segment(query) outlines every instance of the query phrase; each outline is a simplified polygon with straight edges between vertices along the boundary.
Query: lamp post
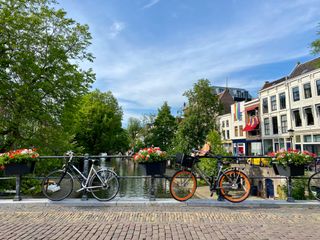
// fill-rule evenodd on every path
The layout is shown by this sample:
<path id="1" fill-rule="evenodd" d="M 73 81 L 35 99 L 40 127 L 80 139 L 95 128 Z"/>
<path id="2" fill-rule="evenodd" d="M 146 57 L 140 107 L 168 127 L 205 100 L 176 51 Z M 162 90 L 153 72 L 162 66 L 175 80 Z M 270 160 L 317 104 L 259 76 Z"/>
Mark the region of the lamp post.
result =
<path id="1" fill-rule="evenodd" d="M 287 180 L 288 182 L 288 196 L 287 201 L 290 202 L 294 202 L 294 198 L 292 196 L 292 179 L 290 175 Z M 290 140 L 290 148 L 293 149 L 293 142 L 294 130 L 292 129 L 288 129 L 288 132 Z"/>
<path id="2" fill-rule="evenodd" d="M 294 130 L 293 129 L 289 129 L 288 132 L 290 140 L 290 148 L 293 149 L 293 142 Z"/>

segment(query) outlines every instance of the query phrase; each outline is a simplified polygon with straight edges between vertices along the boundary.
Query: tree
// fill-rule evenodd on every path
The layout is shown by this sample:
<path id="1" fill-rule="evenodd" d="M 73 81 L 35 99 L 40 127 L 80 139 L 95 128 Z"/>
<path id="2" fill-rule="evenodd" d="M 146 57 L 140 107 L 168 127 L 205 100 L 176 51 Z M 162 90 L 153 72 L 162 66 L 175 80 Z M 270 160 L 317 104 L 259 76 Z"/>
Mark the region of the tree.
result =
<path id="1" fill-rule="evenodd" d="M 172 144 L 173 139 L 177 128 L 177 124 L 175 118 L 171 114 L 170 108 L 166 101 L 159 110 L 158 108 L 158 113 L 153 125 L 153 128 L 151 129 L 152 135 L 152 141 L 153 145 L 159 147 L 163 150 L 166 151 Z"/>
<path id="2" fill-rule="evenodd" d="M 93 55 L 87 51 L 91 38 L 87 25 L 82 25 L 69 18 L 66 18 L 66 12 L 61 9 L 57 10 L 52 7 L 56 4 L 54 0 L 0 0 L 0 129 L 1 143 L 0 152 L 18 147 L 33 145 L 37 143 L 41 149 L 43 143 L 49 140 L 46 135 L 41 134 L 42 130 L 50 131 L 49 137 L 53 137 L 58 129 L 57 135 L 67 132 L 62 119 L 66 108 L 72 109 L 79 96 L 83 95 L 94 80 L 95 76 L 90 69 L 84 70 L 80 68 L 79 61 L 93 61 Z"/>
<path id="3" fill-rule="evenodd" d="M 314 54 L 319 54 L 320 52 L 320 39 L 317 39 L 311 43 L 311 47 L 313 55 Z M 318 31 L 317 34 L 320 35 L 320 31 Z M 320 23 L 319 26 L 320 28 Z"/>
<path id="4" fill-rule="evenodd" d="M 132 146 L 135 145 L 135 144 L 139 138 L 139 135 L 142 129 L 141 121 L 139 119 L 131 117 L 128 121 L 128 125 L 127 130 L 129 135 L 130 143 Z"/>
<path id="5" fill-rule="evenodd" d="M 183 94 L 188 98 L 188 102 L 184 112 L 182 121 L 179 126 L 177 132 L 174 142 L 174 151 L 177 152 L 178 151 L 187 153 L 193 148 L 198 148 L 204 144 L 207 134 L 208 136 L 209 131 L 216 128 L 216 118 L 221 111 L 222 107 L 218 99 L 218 96 L 214 94 L 212 89 L 209 84 L 209 80 L 205 79 L 201 79 L 194 85 L 193 89 L 191 89 Z"/>
<path id="6" fill-rule="evenodd" d="M 102 152 L 106 152 L 110 154 L 120 151 L 125 151 L 129 148 L 128 133 L 122 128 L 121 123 L 123 113 L 116 100 L 113 96 L 111 92 L 103 93 L 98 90 L 96 90 L 86 95 L 85 95 L 80 103 L 80 108 L 76 114 L 75 125 L 75 139 L 79 146 L 83 146 L 86 152 L 92 154 L 98 154 Z"/>

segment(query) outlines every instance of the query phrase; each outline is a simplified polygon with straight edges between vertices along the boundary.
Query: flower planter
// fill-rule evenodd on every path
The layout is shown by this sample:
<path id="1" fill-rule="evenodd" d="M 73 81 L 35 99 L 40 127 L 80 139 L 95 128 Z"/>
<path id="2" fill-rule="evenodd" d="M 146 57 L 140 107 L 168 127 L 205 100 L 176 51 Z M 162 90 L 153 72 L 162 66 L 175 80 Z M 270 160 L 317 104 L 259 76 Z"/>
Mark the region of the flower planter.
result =
<path id="1" fill-rule="evenodd" d="M 31 173 L 33 172 L 35 166 L 35 162 L 33 161 L 26 163 L 14 163 L 6 164 L 5 167 L 4 171 L 5 175 L 21 175 Z"/>
<path id="2" fill-rule="evenodd" d="M 275 164 L 274 163 L 273 167 L 276 175 L 285 176 L 287 177 L 292 176 L 303 176 L 304 174 L 304 165 L 289 165 L 285 167 L 281 165 Z"/>
<path id="3" fill-rule="evenodd" d="M 146 175 L 163 175 L 165 173 L 166 169 L 166 161 L 162 161 L 160 162 L 143 163 L 142 164 L 146 170 Z"/>

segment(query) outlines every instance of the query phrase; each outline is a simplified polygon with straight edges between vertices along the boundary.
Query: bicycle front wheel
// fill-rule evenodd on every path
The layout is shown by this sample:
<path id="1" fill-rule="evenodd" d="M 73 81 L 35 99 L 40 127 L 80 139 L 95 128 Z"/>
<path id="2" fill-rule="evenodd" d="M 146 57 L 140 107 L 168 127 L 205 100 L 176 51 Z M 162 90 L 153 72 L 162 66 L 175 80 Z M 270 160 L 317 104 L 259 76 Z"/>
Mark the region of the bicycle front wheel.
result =
<path id="1" fill-rule="evenodd" d="M 189 199 L 193 196 L 195 192 L 197 187 L 197 183 L 196 178 L 192 172 L 184 170 L 175 173 L 170 182 L 170 192 L 173 198 L 179 201 L 185 201 Z"/>
<path id="2" fill-rule="evenodd" d="M 317 172 L 310 176 L 308 183 L 308 188 L 310 193 L 313 197 L 319 201 L 320 201 L 320 172 Z"/>
<path id="3" fill-rule="evenodd" d="M 112 199 L 116 196 L 119 191 L 120 184 L 119 183 L 118 176 L 112 171 L 104 169 L 100 170 L 90 178 L 89 188 L 92 194 L 97 200 L 102 201 L 108 201 Z"/>
<path id="4" fill-rule="evenodd" d="M 45 177 L 42 183 L 42 191 L 45 196 L 49 199 L 53 201 L 59 201 L 64 199 L 68 197 L 71 193 L 73 189 L 73 179 L 71 174 L 62 170 L 58 170 L 50 173 Z"/>
<path id="5" fill-rule="evenodd" d="M 236 170 L 230 170 L 223 173 L 219 180 L 219 187 L 221 195 L 227 200 L 231 202 L 236 203 L 244 201 L 249 195 L 250 194 L 251 186 L 249 179 L 246 174 L 240 171 Z"/>

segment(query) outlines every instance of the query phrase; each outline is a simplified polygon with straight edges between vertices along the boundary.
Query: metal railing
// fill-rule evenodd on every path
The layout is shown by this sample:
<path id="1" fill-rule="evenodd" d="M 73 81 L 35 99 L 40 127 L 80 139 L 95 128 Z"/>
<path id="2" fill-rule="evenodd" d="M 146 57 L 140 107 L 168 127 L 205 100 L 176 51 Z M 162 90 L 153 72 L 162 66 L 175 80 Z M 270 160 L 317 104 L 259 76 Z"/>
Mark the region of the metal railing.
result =
<path id="1" fill-rule="evenodd" d="M 204 158 L 218 159 L 216 160 L 221 161 L 224 159 L 228 159 L 228 163 L 235 164 L 245 164 L 250 166 L 250 168 L 265 166 L 265 162 L 261 159 L 270 159 L 273 157 L 265 156 L 223 156 L 218 155 L 214 156 L 209 156 Z M 74 156 L 74 158 L 83 159 L 83 174 L 88 177 L 89 167 L 89 163 L 90 159 L 109 159 L 113 158 L 124 159 L 129 159 L 133 157 L 125 155 L 92 155 L 86 154 L 82 156 Z M 265 179 L 287 179 L 287 187 L 288 191 L 287 196 L 287 201 L 295 201 L 292 197 L 292 179 L 309 179 L 305 176 L 294 177 L 290 176 L 254 176 L 249 174 L 248 177 L 253 180 L 258 179 L 260 180 Z M 161 178 L 169 180 L 171 179 L 171 176 L 119 176 L 120 179 L 136 179 L 147 178 L 151 179 L 151 184 L 149 192 L 149 200 L 155 200 L 155 178 Z M 16 192 L 13 200 L 17 201 L 21 201 L 21 177 L 22 176 L 18 175 L 14 177 L 0 177 L 0 180 L 12 179 L 16 179 Z M 61 159 L 66 158 L 66 156 L 40 156 L 39 158 L 40 160 Z M 83 201 L 88 200 L 88 192 L 84 191 L 81 198 Z M 317 171 L 317 161 L 319 164 L 320 158 L 316 158 L 314 164 L 314 171 Z M 32 177 L 26 177 L 29 178 L 41 180 L 45 177 L 37 176 Z M 172 160 L 175 156 L 171 156 Z M 247 161 L 251 159 L 251 163 Z"/>

